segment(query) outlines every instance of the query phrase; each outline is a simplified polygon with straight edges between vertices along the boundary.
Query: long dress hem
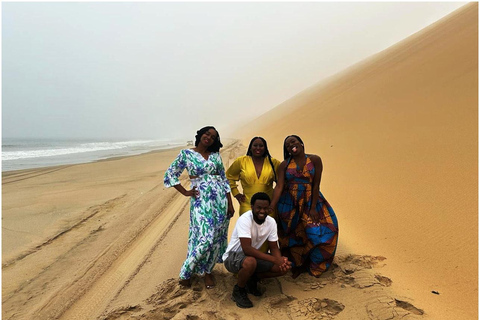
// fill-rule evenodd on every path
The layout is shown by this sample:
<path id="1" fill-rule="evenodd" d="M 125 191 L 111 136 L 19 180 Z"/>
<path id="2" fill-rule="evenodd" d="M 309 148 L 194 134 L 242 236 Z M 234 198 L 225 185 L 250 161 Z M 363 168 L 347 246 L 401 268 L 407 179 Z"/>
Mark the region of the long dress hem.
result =
<path id="1" fill-rule="evenodd" d="M 338 222 L 334 211 L 321 192 L 315 208 L 320 215 L 320 222 L 315 223 L 308 213 L 311 206 L 313 181 L 315 174 L 315 166 L 307 155 L 304 168 L 299 168 L 293 159 L 290 159 L 285 172 L 285 186 L 277 205 L 277 213 L 279 225 L 279 241 L 282 252 L 289 256 L 294 267 L 306 266 L 311 275 L 318 277 L 329 268 L 333 260 L 336 250 L 338 238 Z"/>

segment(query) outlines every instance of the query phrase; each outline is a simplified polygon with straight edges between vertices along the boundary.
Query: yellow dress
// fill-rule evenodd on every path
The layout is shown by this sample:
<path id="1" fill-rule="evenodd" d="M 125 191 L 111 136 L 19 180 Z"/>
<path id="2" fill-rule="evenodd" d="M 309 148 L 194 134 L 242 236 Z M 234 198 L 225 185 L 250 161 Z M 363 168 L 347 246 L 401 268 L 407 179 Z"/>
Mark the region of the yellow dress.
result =
<path id="1" fill-rule="evenodd" d="M 240 181 L 243 189 L 243 193 L 246 197 L 246 201 L 241 204 L 239 214 L 240 215 L 251 209 L 250 200 L 253 195 L 258 192 L 266 192 L 272 199 L 273 193 L 274 172 L 267 156 L 265 157 L 260 177 L 257 176 L 254 164 L 251 156 L 244 155 L 238 158 L 233 162 L 226 172 L 226 176 L 229 181 L 231 192 L 234 196 L 240 193 L 237 186 L 237 181 Z M 276 159 L 272 158 L 271 159 L 278 177 L 278 168 L 281 162 Z"/>

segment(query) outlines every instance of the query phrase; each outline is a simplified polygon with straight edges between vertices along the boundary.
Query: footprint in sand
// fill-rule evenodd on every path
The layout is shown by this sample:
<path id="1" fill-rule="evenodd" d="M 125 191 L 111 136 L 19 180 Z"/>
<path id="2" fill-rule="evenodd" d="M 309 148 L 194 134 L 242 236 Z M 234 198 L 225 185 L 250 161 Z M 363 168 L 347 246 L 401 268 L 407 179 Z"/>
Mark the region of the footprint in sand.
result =
<path id="1" fill-rule="evenodd" d="M 184 288 L 178 284 L 178 279 L 168 279 L 157 287 L 157 292 L 148 299 L 147 300 L 148 307 L 142 308 L 138 306 L 118 309 L 111 312 L 101 319 L 109 320 L 132 319 L 171 319 L 181 311 L 189 306 L 193 303 L 198 302 L 202 300 L 202 284 L 197 281 L 193 281 L 191 288 Z"/>
<path id="2" fill-rule="evenodd" d="M 131 319 L 131 314 L 135 312 L 141 311 L 142 308 L 138 305 L 134 306 L 129 306 L 121 307 L 109 312 L 107 315 L 103 316 L 100 317 L 101 320 L 114 320 L 127 319 Z"/>
<path id="3" fill-rule="evenodd" d="M 142 306 L 144 307 L 138 306 L 119 308 L 110 312 L 105 316 L 100 319 L 105 320 L 141 319 L 171 319 L 181 311 L 189 306 L 194 302 L 198 302 L 202 300 L 202 285 L 198 281 L 193 281 L 191 288 L 184 288 L 178 284 L 178 279 L 168 279 L 157 287 L 157 292 L 147 299 L 148 307 Z"/>
<path id="4" fill-rule="evenodd" d="M 338 256 L 335 260 L 332 268 L 332 272 L 337 283 L 341 283 L 342 286 L 347 285 L 361 289 L 371 287 L 375 285 L 388 286 L 392 285 L 392 280 L 382 275 L 373 273 L 371 269 L 374 268 L 383 267 L 384 264 L 379 265 L 379 263 L 384 261 L 387 258 L 379 256 L 374 256 L 348 255 L 346 256 Z"/>
<path id="5" fill-rule="evenodd" d="M 110 313 L 105 320 L 141 319 L 143 320 L 170 319 L 175 320 L 182 319 L 216 320 L 214 319 L 240 319 L 242 318 L 237 309 L 230 310 L 221 307 L 224 305 L 233 303 L 230 298 L 231 292 L 236 280 L 231 274 L 221 272 L 217 270 L 213 270 L 216 284 L 215 288 L 209 290 L 205 289 L 203 278 L 192 277 L 192 286 L 189 288 L 185 288 L 178 284 L 178 279 L 169 279 L 165 281 L 157 287 L 157 291 L 149 298 L 145 301 L 146 305 L 139 306 L 131 310 L 116 310 Z"/>
<path id="6" fill-rule="evenodd" d="M 263 299 L 263 305 L 265 309 L 273 318 L 278 319 L 288 319 L 290 311 L 289 308 L 289 303 L 295 300 L 297 298 L 283 294 L 279 294 L 269 297 Z"/>
<path id="7" fill-rule="evenodd" d="M 377 319 L 381 320 L 394 319 L 406 319 L 413 315 L 420 316 L 424 314 L 423 310 L 416 307 L 412 304 L 406 301 L 395 299 L 386 296 L 377 298 L 374 302 L 370 303 L 366 306 L 367 312 L 370 319 Z"/>
<path id="8" fill-rule="evenodd" d="M 290 315 L 292 319 L 334 319 L 338 314 L 344 310 L 345 306 L 341 303 L 337 301 L 325 298 L 324 299 L 311 298 L 298 301 L 294 301 L 288 304 Z"/>
<path id="9" fill-rule="evenodd" d="M 298 300 L 294 297 L 283 294 L 280 294 L 264 299 L 264 307 L 271 316 L 276 319 L 296 319 L 300 320 L 321 319 L 334 319 L 336 315 L 340 313 L 345 307 L 343 304 L 337 301 L 325 298 L 324 299 L 310 298 Z"/>
<path id="10" fill-rule="evenodd" d="M 356 255 L 351 254 L 349 255 L 341 256 L 337 256 L 334 262 L 334 264 L 338 265 L 344 272 L 348 274 L 360 269 L 371 269 L 375 267 L 383 267 L 385 264 L 382 263 L 386 258 L 382 256 Z"/>
<path id="11" fill-rule="evenodd" d="M 392 282 L 392 280 L 390 278 L 383 276 L 379 274 L 375 274 L 375 277 L 380 284 L 386 287 L 387 287 L 391 286 Z"/>
<path id="12" fill-rule="evenodd" d="M 379 285 L 386 287 L 391 286 L 392 280 L 380 274 L 372 272 L 372 269 L 385 266 L 382 262 L 387 258 L 380 256 L 345 255 L 347 256 L 337 256 L 331 268 L 318 279 L 313 278 L 309 275 L 305 273 L 294 279 L 287 277 L 284 281 L 292 282 L 303 288 L 304 291 L 310 291 L 325 288 L 327 285 L 336 283 L 346 287 L 346 285 L 361 289 Z"/>
<path id="13" fill-rule="evenodd" d="M 201 288 L 199 283 L 193 280 L 191 289 L 185 288 L 178 284 L 178 279 L 168 279 L 157 287 L 157 292 L 148 299 L 147 298 L 147 303 L 156 307 L 160 307 L 167 313 L 175 313 L 179 310 L 194 302 L 198 300 L 201 295 Z"/>

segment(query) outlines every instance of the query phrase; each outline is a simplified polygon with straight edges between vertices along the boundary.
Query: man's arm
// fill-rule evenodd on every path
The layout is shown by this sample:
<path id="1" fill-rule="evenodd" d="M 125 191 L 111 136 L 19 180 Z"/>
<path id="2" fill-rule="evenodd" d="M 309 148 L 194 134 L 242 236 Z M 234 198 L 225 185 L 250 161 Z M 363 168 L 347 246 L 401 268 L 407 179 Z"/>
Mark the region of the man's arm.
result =
<path id="1" fill-rule="evenodd" d="M 281 253 L 278 247 L 278 245 L 276 241 L 274 242 L 272 241 L 268 241 L 268 245 L 272 256 L 279 257 L 281 257 Z"/>
<path id="2" fill-rule="evenodd" d="M 251 246 L 251 238 L 240 238 L 240 240 L 241 246 L 243 251 L 246 256 L 251 256 L 262 260 L 269 261 L 275 264 L 281 266 L 284 262 L 284 260 L 280 253 L 278 247 L 275 242 L 268 242 L 270 247 L 270 243 L 274 243 L 276 248 L 278 252 L 275 256 L 272 251 L 272 255 L 264 253 L 257 249 Z"/>

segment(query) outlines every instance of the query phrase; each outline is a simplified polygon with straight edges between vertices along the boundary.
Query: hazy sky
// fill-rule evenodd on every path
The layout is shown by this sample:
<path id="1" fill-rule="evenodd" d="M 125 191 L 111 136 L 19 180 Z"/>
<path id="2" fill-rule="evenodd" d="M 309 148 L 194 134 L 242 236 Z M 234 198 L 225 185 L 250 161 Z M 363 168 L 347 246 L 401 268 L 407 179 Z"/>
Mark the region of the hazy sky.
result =
<path id="1" fill-rule="evenodd" d="M 258 116 L 319 81 L 398 42 L 460 7 L 465 3 L 427 2 L 421 3 L 405 2 L 337 3 L 313 2 L 304 3 L 192 2 L 188 3 L 148 2 L 93 2 L 81 3 L 3 2 L 2 7 L 2 133 L 4 137 L 107 138 L 192 138 L 199 127 L 212 124 L 228 135 L 228 130 Z"/>

